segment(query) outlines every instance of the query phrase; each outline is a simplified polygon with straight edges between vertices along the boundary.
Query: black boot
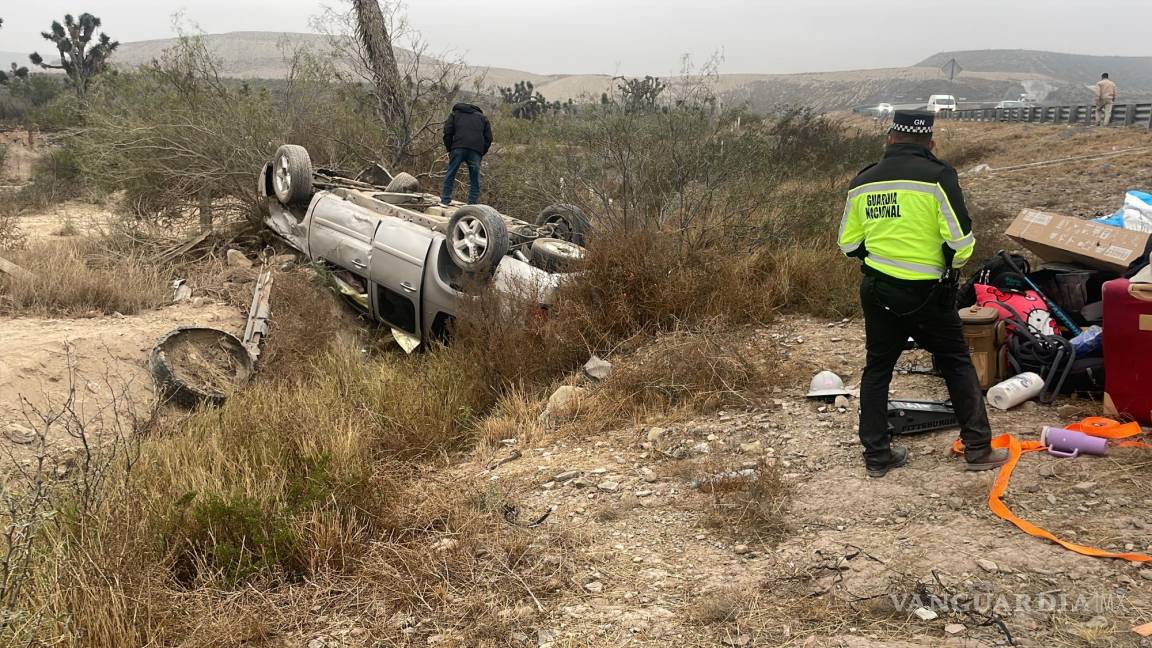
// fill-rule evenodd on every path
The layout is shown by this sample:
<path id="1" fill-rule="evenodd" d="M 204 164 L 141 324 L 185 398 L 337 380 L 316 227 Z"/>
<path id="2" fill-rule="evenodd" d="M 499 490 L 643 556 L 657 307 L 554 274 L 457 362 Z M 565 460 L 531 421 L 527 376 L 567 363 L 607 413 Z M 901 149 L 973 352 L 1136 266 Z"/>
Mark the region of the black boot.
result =
<path id="1" fill-rule="evenodd" d="M 892 469 L 901 467 L 907 464 L 909 457 L 909 452 L 907 448 L 896 446 L 892 446 L 890 449 L 889 459 L 885 462 L 878 464 L 866 465 L 867 475 L 871 478 L 879 478 L 883 477 Z"/>

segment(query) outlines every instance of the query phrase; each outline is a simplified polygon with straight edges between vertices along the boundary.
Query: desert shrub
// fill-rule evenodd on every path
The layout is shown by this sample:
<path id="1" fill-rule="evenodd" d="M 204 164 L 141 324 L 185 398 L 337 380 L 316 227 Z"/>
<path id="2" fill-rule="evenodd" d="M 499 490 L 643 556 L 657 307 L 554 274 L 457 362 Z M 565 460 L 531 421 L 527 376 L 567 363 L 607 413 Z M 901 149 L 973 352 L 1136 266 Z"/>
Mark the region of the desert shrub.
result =
<path id="1" fill-rule="evenodd" d="M 0 123 L 18 124 L 30 127 L 35 126 L 48 131 L 77 125 L 74 96 L 66 92 L 66 76 L 52 74 L 32 73 L 25 79 L 0 89 Z"/>
<path id="2" fill-rule="evenodd" d="M 791 500 L 792 488 L 784 479 L 780 471 L 773 462 L 761 461 L 751 478 L 718 479 L 711 482 L 706 490 L 709 498 L 708 521 L 713 527 L 744 535 L 751 533 L 757 541 L 771 544 L 785 537 L 789 528 L 788 507 Z M 734 467 L 717 464 L 706 472 L 712 475 L 734 474 Z"/>
<path id="3" fill-rule="evenodd" d="M 9 151 L 8 149 L 8 145 L 4 144 L 0 144 L 0 172 L 2 172 L 6 164 Z"/>
<path id="4" fill-rule="evenodd" d="M 764 393 L 774 382 L 764 365 L 774 365 L 775 349 L 756 344 L 750 336 L 730 333 L 680 332 L 659 337 L 655 341 L 621 362 L 605 385 L 610 398 L 631 403 L 638 407 L 668 409 L 690 405 L 696 410 L 707 410 L 726 405 L 749 404 L 751 398 Z"/>
<path id="5" fill-rule="evenodd" d="M 0 310 L 9 313 L 48 315 L 132 314 L 161 305 L 169 298 L 167 287 L 170 280 L 163 271 L 123 242 L 99 238 L 34 243 L 10 256 L 10 260 L 30 271 L 30 276 L 0 275 Z"/>

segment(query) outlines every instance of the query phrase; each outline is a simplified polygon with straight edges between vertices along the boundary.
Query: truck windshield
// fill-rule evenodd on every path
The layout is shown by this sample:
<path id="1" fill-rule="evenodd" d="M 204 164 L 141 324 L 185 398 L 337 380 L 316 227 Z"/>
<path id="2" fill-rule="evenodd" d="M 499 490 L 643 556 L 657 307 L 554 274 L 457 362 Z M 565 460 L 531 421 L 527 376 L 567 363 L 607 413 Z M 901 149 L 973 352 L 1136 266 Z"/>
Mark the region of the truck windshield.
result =
<path id="1" fill-rule="evenodd" d="M 955 99 L 948 97 L 943 98 L 939 98 L 935 101 L 937 105 L 955 105 Z"/>

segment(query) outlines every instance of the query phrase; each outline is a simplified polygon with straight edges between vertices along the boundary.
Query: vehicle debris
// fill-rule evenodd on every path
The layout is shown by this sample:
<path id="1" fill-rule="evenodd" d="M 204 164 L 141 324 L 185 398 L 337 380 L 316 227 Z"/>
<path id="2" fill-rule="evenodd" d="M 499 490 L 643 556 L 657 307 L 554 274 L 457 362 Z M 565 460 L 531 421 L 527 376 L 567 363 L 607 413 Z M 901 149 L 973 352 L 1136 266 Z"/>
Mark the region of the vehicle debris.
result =
<path id="1" fill-rule="evenodd" d="M 253 364 L 257 361 L 261 352 L 262 343 L 269 333 L 271 312 L 270 299 L 273 276 L 270 270 L 265 270 L 257 281 L 247 320 L 244 336 L 242 340 L 244 347 L 252 358 Z"/>
<path id="2" fill-rule="evenodd" d="M 252 359 L 239 339 L 229 333 L 217 329 L 194 327 L 182 327 L 169 333 L 155 346 L 149 357 L 148 365 L 157 386 L 158 394 L 162 400 L 172 402 L 190 409 L 201 403 L 220 405 L 237 389 L 248 383 L 254 370 Z"/>
<path id="3" fill-rule="evenodd" d="M 265 270 L 257 280 L 243 338 L 239 338 L 223 330 L 200 327 L 181 327 L 164 336 L 149 355 L 148 366 L 157 387 L 157 392 L 161 400 L 189 408 L 202 404 L 220 405 L 233 393 L 247 384 L 255 372 L 263 341 L 269 334 L 270 294 L 273 277 L 271 271 Z"/>
<path id="4" fill-rule="evenodd" d="M 193 292 L 191 287 L 187 285 L 186 279 L 177 279 L 172 282 L 173 293 L 172 300 L 173 303 L 181 303 L 191 299 Z"/>

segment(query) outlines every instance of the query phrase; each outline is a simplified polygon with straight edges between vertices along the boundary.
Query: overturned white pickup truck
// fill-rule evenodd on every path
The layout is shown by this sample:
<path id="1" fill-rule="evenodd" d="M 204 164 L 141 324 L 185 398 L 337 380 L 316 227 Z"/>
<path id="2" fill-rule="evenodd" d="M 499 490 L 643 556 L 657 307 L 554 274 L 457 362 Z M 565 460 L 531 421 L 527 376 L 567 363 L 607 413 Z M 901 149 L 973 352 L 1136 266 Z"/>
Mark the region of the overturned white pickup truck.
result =
<path id="1" fill-rule="evenodd" d="M 499 291 L 523 291 L 528 285 L 541 305 L 551 305 L 558 287 L 584 256 L 591 224 L 577 207 L 558 203 L 543 210 L 533 224 L 503 215 L 488 205 L 440 205 L 439 196 L 419 192 L 415 178 L 404 173 L 393 177 L 377 165 L 354 178 L 331 170 L 313 168 L 308 152 L 301 146 L 283 145 L 259 173 L 258 192 L 267 207 L 266 225 L 309 259 L 330 268 L 338 288 L 361 309 L 391 327 L 398 340 L 409 352 L 423 341 L 445 338 L 451 321 L 457 315 L 466 285 L 474 281 L 491 281 Z"/>

